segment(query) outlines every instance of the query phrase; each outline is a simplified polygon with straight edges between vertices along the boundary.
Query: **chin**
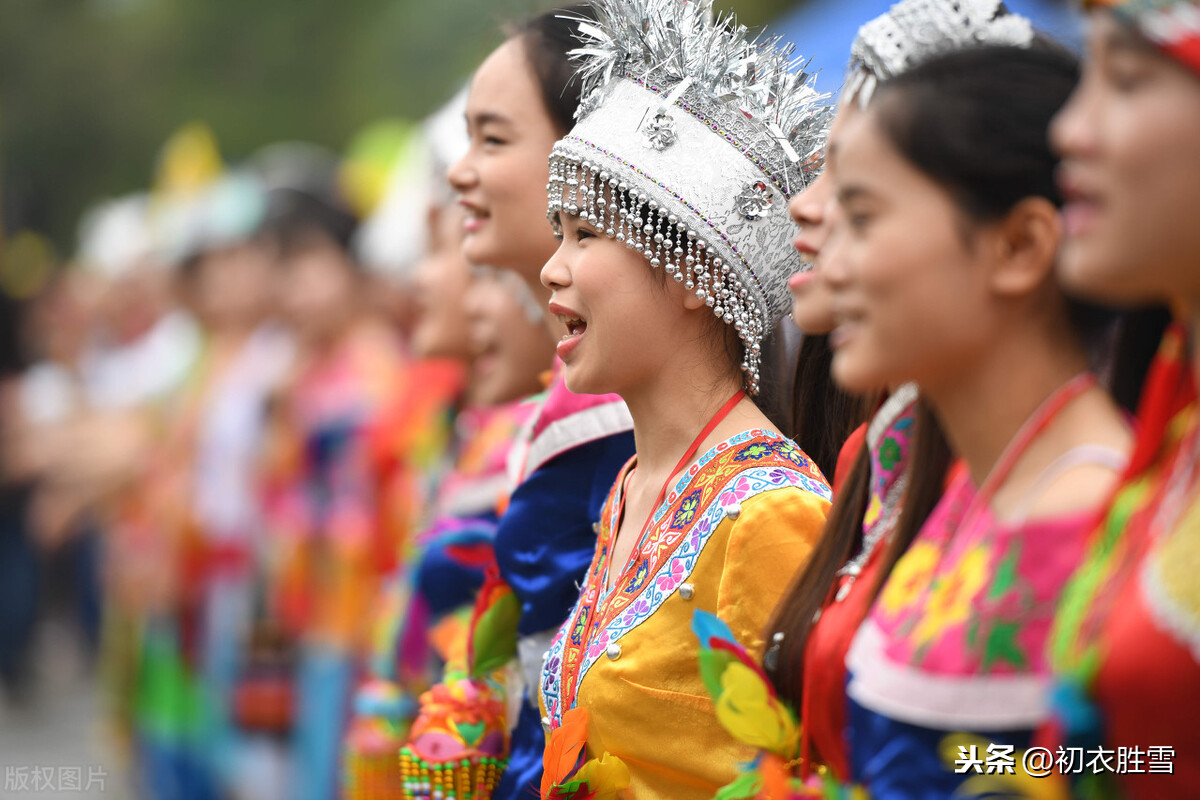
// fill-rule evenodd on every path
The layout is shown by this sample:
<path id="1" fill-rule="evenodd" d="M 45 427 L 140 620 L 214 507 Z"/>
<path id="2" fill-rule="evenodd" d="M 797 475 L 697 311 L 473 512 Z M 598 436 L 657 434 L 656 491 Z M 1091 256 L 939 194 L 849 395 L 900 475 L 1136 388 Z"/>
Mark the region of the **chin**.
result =
<path id="1" fill-rule="evenodd" d="M 1138 258 L 1131 258 L 1125 261 L 1098 247 L 1081 242 L 1068 240 L 1062 250 L 1055 274 L 1067 291 L 1084 299 L 1109 303 L 1136 302 L 1156 299 L 1147 295 L 1147 288 L 1139 278 L 1138 270 L 1129 268 L 1138 262 Z"/>
<path id="2" fill-rule="evenodd" d="M 807 336 L 823 336 L 829 333 L 836 327 L 836 323 L 828 318 L 824 320 L 808 316 L 798 304 L 794 304 L 791 314 L 791 320 L 794 326 Z"/>
<path id="3" fill-rule="evenodd" d="M 462 254 L 466 260 L 475 265 L 490 265 L 494 263 L 495 248 L 491 245 L 490 238 L 486 230 L 468 233 L 464 235 L 461 246 Z"/>
<path id="4" fill-rule="evenodd" d="M 835 382 L 846 392 L 856 395 L 865 395 L 887 386 L 888 382 L 886 378 L 878 375 L 870 369 L 842 351 L 837 351 L 833 358 L 830 371 Z"/>
<path id="5" fill-rule="evenodd" d="M 581 373 L 578 369 L 573 369 L 570 365 L 566 365 L 564 373 L 564 381 L 567 389 L 576 394 L 607 394 L 615 392 L 613 388 L 603 385 L 604 381 L 600 380 L 595 376 L 589 376 L 585 373 Z"/>

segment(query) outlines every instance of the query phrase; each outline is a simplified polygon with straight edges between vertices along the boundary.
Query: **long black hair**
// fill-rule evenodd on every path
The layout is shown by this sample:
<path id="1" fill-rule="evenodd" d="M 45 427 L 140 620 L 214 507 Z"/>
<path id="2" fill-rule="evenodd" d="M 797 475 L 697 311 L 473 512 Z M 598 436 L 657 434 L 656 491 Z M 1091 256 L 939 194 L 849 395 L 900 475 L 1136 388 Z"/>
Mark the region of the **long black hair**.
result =
<path id="1" fill-rule="evenodd" d="M 993 46 L 968 49 L 936 58 L 880 85 L 869 106 L 885 136 L 906 160 L 948 192 L 968 223 L 1002 220 L 1025 197 L 1043 197 L 1061 206 L 1061 196 L 1053 176 L 1058 162 L 1048 143 L 1047 131 L 1051 120 L 1074 89 L 1080 71 L 1077 59 L 1068 50 L 1040 37 L 1028 48 Z M 775 612 L 771 630 L 785 633 L 772 678 L 780 695 L 801 709 L 804 678 L 804 653 L 815 613 L 824 606 L 839 570 L 862 545 L 862 526 L 870 491 L 870 455 L 864 445 L 832 509 L 823 539 Z M 877 593 L 896 562 L 914 539 L 941 496 L 952 455 L 942 429 L 927 406 L 919 402 L 914 441 L 907 456 L 906 491 L 897 527 L 885 549 L 879 574 L 870 591 Z M 1115 316 L 1108 310 L 1069 299 L 1069 313 L 1077 338 L 1085 346 L 1106 336 Z"/>

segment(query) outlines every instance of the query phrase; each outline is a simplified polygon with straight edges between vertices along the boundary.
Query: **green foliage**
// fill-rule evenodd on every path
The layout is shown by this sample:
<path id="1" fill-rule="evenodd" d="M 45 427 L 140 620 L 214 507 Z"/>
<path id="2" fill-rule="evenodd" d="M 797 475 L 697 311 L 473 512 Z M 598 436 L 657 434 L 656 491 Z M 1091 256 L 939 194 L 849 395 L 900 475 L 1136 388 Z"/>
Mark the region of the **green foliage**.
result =
<path id="1" fill-rule="evenodd" d="M 100 198 L 147 187 L 152 179 L 155 153 L 169 134 L 184 123 L 200 119 L 214 128 L 226 160 L 235 162 L 267 144 L 283 140 L 308 140 L 340 150 L 357 129 L 380 117 L 421 118 L 445 100 L 500 38 L 500 23 L 553 5 L 542 0 L 247 0 L 0 0 L 0 181 L 4 194 L 4 228 L 30 227 L 48 232 L 61 250 L 73 251 L 76 220 L 87 205 Z M 786 8 L 788 0 L 739 0 L 732 4 L 747 24 L 763 24 Z"/>

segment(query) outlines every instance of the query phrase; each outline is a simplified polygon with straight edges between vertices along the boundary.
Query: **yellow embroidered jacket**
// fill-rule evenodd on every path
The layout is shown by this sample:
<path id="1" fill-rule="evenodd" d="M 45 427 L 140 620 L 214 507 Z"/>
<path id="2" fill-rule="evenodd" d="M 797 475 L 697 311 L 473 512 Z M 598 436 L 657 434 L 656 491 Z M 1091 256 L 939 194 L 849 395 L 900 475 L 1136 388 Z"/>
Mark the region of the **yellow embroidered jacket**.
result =
<path id="1" fill-rule="evenodd" d="M 755 757 L 752 749 L 739 744 L 722 728 L 698 672 L 698 643 L 690 628 L 695 608 L 719 615 L 754 655 L 762 657 L 764 631 L 774 606 L 815 545 L 829 508 L 830 488 L 816 466 L 793 442 L 765 430 L 750 430 L 714 446 L 682 476 L 653 515 L 647 531 L 622 574 L 604 591 L 609 544 L 618 524 L 620 492 L 630 461 L 618 476 L 599 520 L 597 549 L 580 598 L 547 652 L 540 689 L 545 724 L 557 728 L 565 711 L 578 706 L 589 709 L 588 759 L 607 753 L 620 757 L 630 769 L 632 795 L 640 800 L 710 800 L 718 788 L 738 776 L 738 764 Z"/>

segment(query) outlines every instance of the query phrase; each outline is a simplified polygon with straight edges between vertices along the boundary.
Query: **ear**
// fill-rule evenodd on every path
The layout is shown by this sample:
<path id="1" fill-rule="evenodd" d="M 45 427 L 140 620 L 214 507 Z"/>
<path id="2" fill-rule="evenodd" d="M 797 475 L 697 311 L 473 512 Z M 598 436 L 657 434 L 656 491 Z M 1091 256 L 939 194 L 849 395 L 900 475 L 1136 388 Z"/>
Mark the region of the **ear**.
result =
<path id="1" fill-rule="evenodd" d="M 1047 198 L 1029 197 L 1020 201 L 994 229 L 997 260 L 989 281 L 991 288 L 1000 295 L 1013 297 L 1032 293 L 1052 274 L 1062 237 L 1062 226 L 1058 209 Z"/>
<path id="2" fill-rule="evenodd" d="M 694 290 L 688 290 L 679 284 L 679 288 L 682 293 L 682 299 L 683 307 L 691 312 L 705 307 L 705 301 L 697 297 Z"/>

